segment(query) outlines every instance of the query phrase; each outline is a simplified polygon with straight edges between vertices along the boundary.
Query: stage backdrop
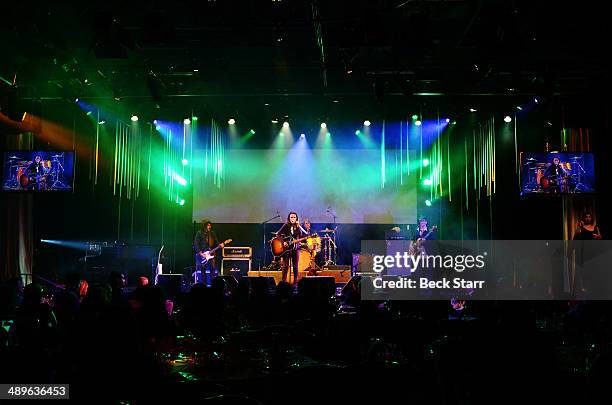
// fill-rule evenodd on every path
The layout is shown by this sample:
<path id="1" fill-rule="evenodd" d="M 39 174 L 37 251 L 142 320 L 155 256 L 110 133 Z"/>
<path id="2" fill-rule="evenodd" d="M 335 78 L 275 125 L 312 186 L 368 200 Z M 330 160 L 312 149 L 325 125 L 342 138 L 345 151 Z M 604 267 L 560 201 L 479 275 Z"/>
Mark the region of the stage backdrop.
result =
<path id="1" fill-rule="evenodd" d="M 259 223 L 279 213 L 284 220 L 290 210 L 297 211 L 302 219 L 306 217 L 317 223 L 333 223 L 335 218 L 336 223 L 393 224 L 414 223 L 417 214 L 416 205 L 418 171 L 408 167 L 416 163 L 413 149 L 408 152 L 404 149 L 401 157 L 396 149 L 310 149 L 307 145 L 300 147 L 297 141 L 295 146 L 289 149 L 226 149 L 222 156 L 213 157 L 203 149 L 194 151 L 193 182 L 193 217 L 197 222 L 206 217 L 217 223 Z"/>

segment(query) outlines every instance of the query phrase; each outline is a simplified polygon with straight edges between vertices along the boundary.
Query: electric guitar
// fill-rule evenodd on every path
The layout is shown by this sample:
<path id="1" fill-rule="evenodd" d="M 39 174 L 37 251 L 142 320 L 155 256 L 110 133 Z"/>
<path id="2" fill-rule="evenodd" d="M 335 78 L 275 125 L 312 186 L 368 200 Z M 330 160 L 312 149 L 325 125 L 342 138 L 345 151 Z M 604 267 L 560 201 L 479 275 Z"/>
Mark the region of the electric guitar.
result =
<path id="1" fill-rule="evenodd" d="M 214 258 L 214 254 L 220 247 L 221 249 L 221 245 L 225 245 L 231 243 L 233 239 L 228 239 L 213 249 L 201 252 L 199 252 L 196 256 L 197 259 L 201 265 L 206 265 L 210 260 Z"/>
<path id="2" fill-rule="evenodd" d="M 427 240 L 431 235 L 433 232 L 437 231 L 437 226 L 432 226 L 431 230 L 422 237 L 411 243 L 409 254 L 412 256 L 425 253 L 423 242 Z"/>

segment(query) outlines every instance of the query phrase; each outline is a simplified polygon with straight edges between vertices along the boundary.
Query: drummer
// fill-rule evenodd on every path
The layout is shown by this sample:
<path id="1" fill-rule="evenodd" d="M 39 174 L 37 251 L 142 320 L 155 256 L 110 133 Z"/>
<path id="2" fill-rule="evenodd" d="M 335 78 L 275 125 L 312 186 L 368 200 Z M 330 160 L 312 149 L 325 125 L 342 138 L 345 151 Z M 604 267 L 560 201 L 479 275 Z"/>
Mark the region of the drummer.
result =
<path id="1" fill-rule="evenodd" d="M 304 221 L 304 226 L 303 228 L 307 236 L 312 234 L 311 227 L 311 223 L 309 219 L 310 218 L 305 218 Z"/>

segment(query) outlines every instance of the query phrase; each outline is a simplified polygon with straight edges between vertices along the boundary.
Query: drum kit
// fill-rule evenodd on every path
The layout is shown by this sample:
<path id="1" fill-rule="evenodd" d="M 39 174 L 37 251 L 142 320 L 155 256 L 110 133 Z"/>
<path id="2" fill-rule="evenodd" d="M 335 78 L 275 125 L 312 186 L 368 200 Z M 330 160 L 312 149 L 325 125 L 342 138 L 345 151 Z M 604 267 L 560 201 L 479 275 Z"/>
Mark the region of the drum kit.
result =
<path id="1" fill-rule="evenodd" d="M 275 236 L 269 242 L 272 252 L 274 256 L 281 256 L 291 249 L 291 246 L 297 246 L 298 271 L 306 271 L 314 275 L 319 271 L 321 271 L 321 267 L 337 264 L 335 262 L 337 253 L 336 236 L 337 227 L 334 229 L 325 229 L 296 240 L 284 240 L 274 232 L 271 233 Z M 285 241 L 289 247 L 283 248 Z M 321 260 L 316 260 L 318 256 Z M 324 234 L 320 237 L 319 233 Z M 318 263 L 322 264 L 320 267 Z"/>
<path id="2" fill-rule="evenodd" d="M 5 176 L 4 187 L 5 190 L 56 190 L 69 189 L 70 187 L 63 182 L 64 165 L 64 154 L 61 153 L 51 156 L 51 160 L 40 160 L 38 173 L 28 170 L 34 162 L 15 155 L 9 156 L 6 160 L 7 171 L 5 172 L 10 174 Z"/>

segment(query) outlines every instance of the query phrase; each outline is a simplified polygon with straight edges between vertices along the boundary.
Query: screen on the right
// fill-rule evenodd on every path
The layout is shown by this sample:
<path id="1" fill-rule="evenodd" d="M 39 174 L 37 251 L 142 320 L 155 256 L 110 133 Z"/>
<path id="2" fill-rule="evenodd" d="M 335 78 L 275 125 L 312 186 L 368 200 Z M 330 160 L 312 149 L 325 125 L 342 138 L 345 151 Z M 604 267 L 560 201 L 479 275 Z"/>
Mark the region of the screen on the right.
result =
<path id="1" fill-rule="evenodd" d="M 521 152 L 521 195 L 536 194 L 568 194 L 595 193 L 595 174 L 594 157 L 592 153 L 558 153 L 554 152 L 544 153 Z"/>

